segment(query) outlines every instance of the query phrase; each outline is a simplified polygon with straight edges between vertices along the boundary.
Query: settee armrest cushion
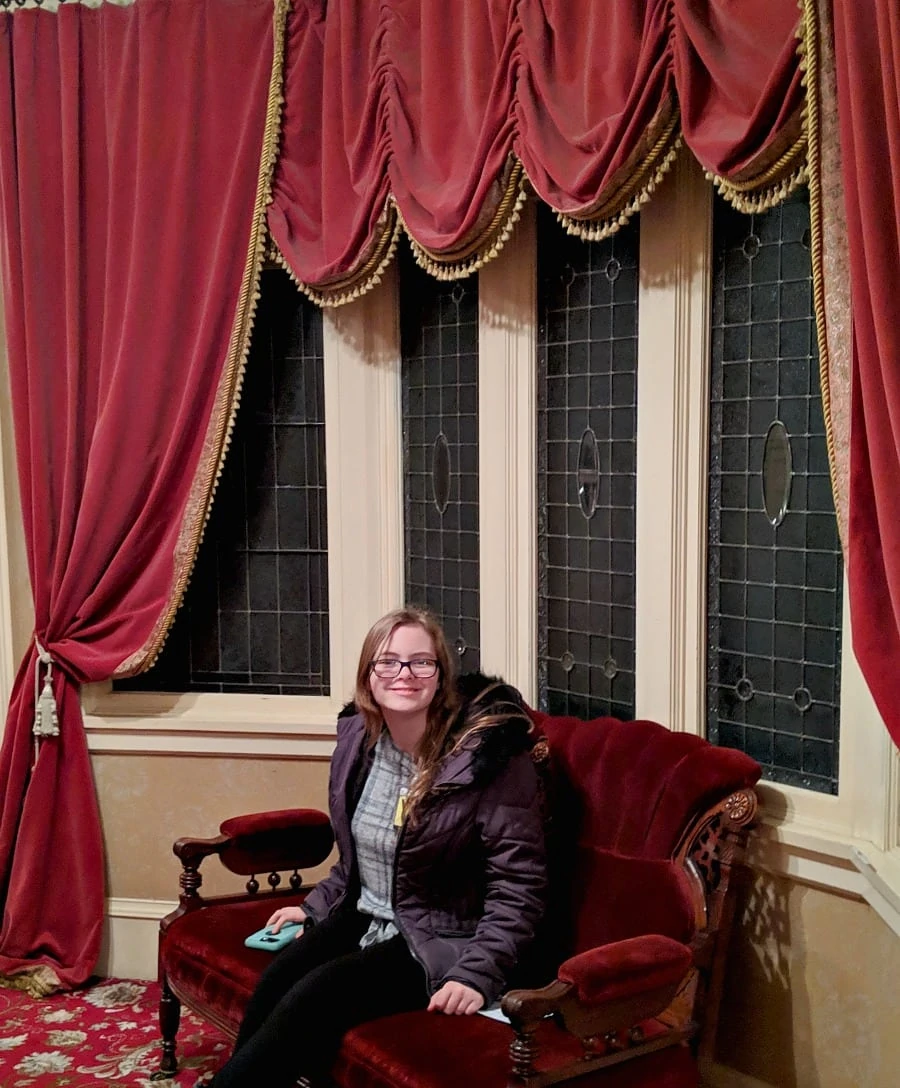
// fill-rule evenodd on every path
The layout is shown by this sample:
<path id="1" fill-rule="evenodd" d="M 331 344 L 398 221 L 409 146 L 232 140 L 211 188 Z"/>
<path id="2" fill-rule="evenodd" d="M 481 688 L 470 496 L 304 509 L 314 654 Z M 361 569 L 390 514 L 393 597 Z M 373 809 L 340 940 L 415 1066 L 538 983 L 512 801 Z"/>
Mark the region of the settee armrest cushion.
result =
<path id="1" fill-rule="evenodd" d="M 218 851 L 222 863 L 232 872 L 242 875 L 309 868 L 320 864 L 326 860 L 333 846 L 334 838 L 328 815 L 318 810 L 312 809 L 291 809 L 244 815 L 228 819 L 220 825 L 221 845 Z"/>
<path id="2" fill-rule="evenodd" d="M 558 971 L 559 980 L 572 986 L 581 1004 L 595 1006 L 628 1000 L 679 985 L 694 962 L 691 949 L 679 941 L 657 934 L 649 934 L 590 949 L 563 962 Z"/>

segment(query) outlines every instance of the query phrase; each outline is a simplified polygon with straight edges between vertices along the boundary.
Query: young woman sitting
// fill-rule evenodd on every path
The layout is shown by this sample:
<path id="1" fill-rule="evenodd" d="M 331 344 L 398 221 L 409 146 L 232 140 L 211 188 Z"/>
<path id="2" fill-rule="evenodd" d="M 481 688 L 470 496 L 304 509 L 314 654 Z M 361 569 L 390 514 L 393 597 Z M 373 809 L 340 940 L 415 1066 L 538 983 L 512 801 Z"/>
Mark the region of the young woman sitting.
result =
<path id="1" fill-rule="evenodd" d="M 346 1030 L 380 1016 L 426 1008 L 434 1014 L 469 1015 L 494 1002 L 508 985 L 509 976 L 533 940 L 544 906 L 545 857 L 537 775 L 530 757 L 531 725 L 516 689 L 480 675 L 458 678 L 441 626 L 428 613 L 408 607 L 388 614 L 373 626 L 363 642 L 357 673 L 355 703 L 340 714 L 330 774 L 329 803 L 339 857 L 330 873 L 299 906 L 279 909 L 268 922 L 274 931 L 291 921 L 304 923 L 296 939 L 275 956 L 248 1004 L 231 1060 L 214 1076 L 214 1088 L 288 1088 L 301 1075 L 314 1081 L 326 1077 Z"/>

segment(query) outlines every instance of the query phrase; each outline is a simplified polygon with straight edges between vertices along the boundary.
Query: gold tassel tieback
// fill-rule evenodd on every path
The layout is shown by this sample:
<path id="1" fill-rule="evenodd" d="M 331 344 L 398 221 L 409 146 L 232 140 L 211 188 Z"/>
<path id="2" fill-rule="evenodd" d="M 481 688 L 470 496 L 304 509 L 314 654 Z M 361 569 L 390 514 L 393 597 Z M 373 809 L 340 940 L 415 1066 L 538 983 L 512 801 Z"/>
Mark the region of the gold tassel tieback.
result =
<path id="1" fill-rule="evenodd" d="M 53 688 L 53 659 L 35 636 L 35 645 L 37 652 L 37 658 L 35 666 L 35 715 L 33 729 L 35 740 L 35 764 L 38 758 L 40 741 L 51 737 L 60 736 L 58 710 Z M 46 668 L 43 685 L 41 688 L 41 668 Z"/>

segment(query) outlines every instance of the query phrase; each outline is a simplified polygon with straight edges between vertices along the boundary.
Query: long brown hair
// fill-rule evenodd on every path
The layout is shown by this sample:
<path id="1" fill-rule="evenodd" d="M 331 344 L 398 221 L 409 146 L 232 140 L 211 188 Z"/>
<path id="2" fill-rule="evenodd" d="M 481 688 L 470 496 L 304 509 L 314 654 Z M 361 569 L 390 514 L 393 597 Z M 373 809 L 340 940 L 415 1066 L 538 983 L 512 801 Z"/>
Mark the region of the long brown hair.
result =
<path id="1" fill-rule="evenodd" d="M 356 676 L 355 705 L 364 716 L 367 739 L 370 745 L 377 741 L 384 724 L 381 710 L 372 695 L 369 680 L 372 664 L 380 649 L 397 628 L 407 626 L 418 626 L 431 638 L 439 670 L 437 690 L 427 712 L 426 729 L 416 754 L 420 772 L 431 763 L 436 764 L 459 704 L 459 699 L 456 688 L 456 663 L 440 624 L 430 612 L 415 606 L 407 606 L 388 613 L 373 624 L 366 636 L 361 649 Z"/>

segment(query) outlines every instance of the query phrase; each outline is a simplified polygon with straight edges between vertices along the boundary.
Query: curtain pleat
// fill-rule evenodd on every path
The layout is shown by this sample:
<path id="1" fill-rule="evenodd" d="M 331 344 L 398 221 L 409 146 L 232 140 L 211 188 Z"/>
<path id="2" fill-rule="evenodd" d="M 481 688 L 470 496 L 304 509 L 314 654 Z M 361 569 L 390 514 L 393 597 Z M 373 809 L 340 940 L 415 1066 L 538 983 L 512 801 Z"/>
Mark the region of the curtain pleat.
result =
<path id="1" fill-rule="evenodd" d="M 798 54 L 800 13 L 797 3 L 784 0 L 736 4 L 728 0 L 674 0 L 675 17 L 673 35 L 674 68 L 685 141 L 703 167 L 715 178 L 723 195 L 739 206 L 743 197 L 747 211 L 759 209 L 774 199 L 783 199 L 791 185 L 804 180 L 805 144 L 801 123 L 804 103 L 803 68 Z"/>
<path id="2" fill-rule="evenodd" d="M 852 360 L 848 572 L 854 650 L 869 687 L 895 743 L 900 744 L 900 518 L 897 495 L 900 484 L 900 323 L 897 319 L 896 293 L 900 277 L 900 9 L 894 0 L 873 0 L 865 5 L 835 0 L 833 10 L 838 113 L 850 267 Z"/>
<path id="3" fill-rule="evenodd" d="M 233 417 L 264 245 L 264 210 L 276 148 L 282 6 L 269 0 L 141 0 L 132 6 L 64 4 L 56 12 L 26 9 L 0 16 L 0 251 L 19 480 L 35 613 L 35 642 L 18 673 L 0 752 L 0 905 L 0 980 L 38 990 L 80 984 L 92 973 L 98 952 L 105 894 L 101 838 L 77 686 L 150 665 L 179 602 L 198 544 Z M 34 738 L 35 678 L 53 694 L 59 734 L 53 735 L 53 703 L 41 699 L 45 737 Z M 37 666 L 38 642 L 51 663 Z"/>

